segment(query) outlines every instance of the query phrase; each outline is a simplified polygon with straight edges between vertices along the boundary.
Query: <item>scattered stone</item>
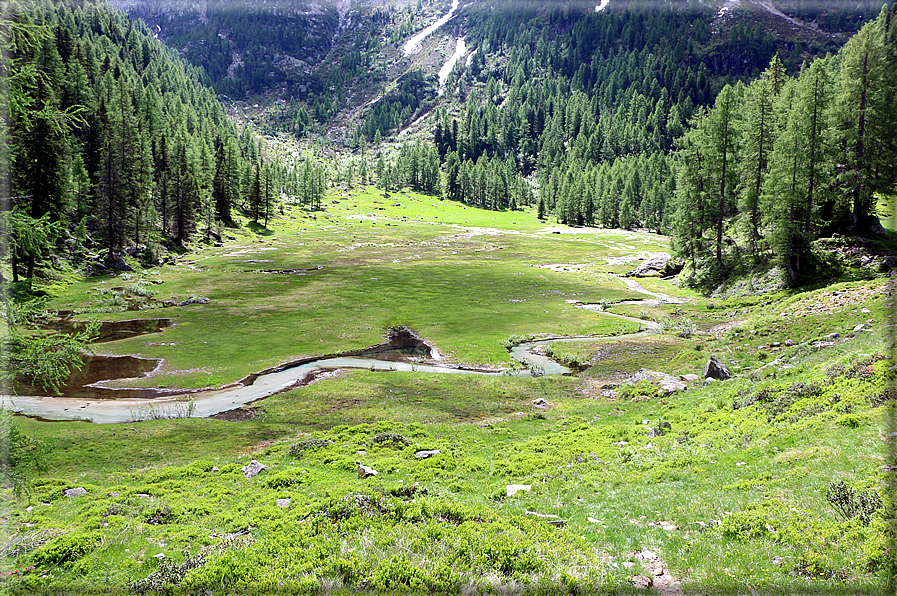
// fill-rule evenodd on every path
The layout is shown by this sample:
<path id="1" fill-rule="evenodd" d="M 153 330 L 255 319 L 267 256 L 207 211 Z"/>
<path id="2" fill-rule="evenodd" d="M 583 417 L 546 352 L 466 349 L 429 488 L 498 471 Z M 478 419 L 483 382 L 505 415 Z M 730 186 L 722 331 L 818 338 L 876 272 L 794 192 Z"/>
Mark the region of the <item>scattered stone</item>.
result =
<path id="1" fill-rule="evenodd" d="M 775 565 L 780 567 L 784 565 L 784 559 L 781 557 L 779 557 L 778 556 L 773 558 L 772 563 Z"/>
<path id="2" fill-rule="evenodd" d="M 665 373 L 645 370 L 647 369 L 641 369 L 622 384 L 634 385 L 645 380 L 655 385 L 662 391 L 667 394 L 686 389 L 686 385 L 674 377 Z"/>
<path id="3" fill-rule="evenodd" d="M 667 521 L 659 521 L 658 524 L 663 530 L 668 531 L 673 531 L 678 530 L 678 526 Z"/>
<path id="4" fill-rule="evenodd" d="M 892 269 L 897 265 L 897 258 L 891 255 L 889 255 L 882 260 L 879 266 L 880 270 L 884 271 Z"/>
<path id="5" fill-rule="evenodd" d="M 788 339 L 784 341 L 784 345 L 790 347 L 795 345 L 795 343 L 793 340 L 789 339 Z"/>
<path id="6" fill-rule="evenodd" d="M 648 550 L 644 550 L 636 553 L 636 557 L 642 560 L 647 561 L 655 561 L 660 559 L 654 552 Z"/>
<path id="7" fill-rule="evenodd" d="M 545 406 L 549 405 L 547 401 L 543 398 L 538 398 L 534 400 L 533 399 L 532 404 L 535 406 Z"/>
<path id="8" fill-rule="evenodd" d="M 637 589 L 643 590 L 649 588 L 653 583 L 653 579 L 643 575 L 637 575 L 632 578 L 633 586 Z"/>
<path id="9" fill-rule="evenodd" d="M 264 470 L 270 469 L 269 467 L 255 460 L 251 460 L 251 462 L 247 465 L 242 467 L 241 470 L 245 478 L 251 478 L 256 476 Z"/>
<path id="10" fill-rule="evenodd" d="M 770 345 L 775 348 L 779 347 L 782 345 L 781 342 L 774 342 Z"/>
<path id="11" fill-rule="evenodd" d="M 153 558 L 160 560 L 164 559 L 166 558 L 165 554 L 160 552 L 153 556 Z"/>
<path id="12" fill-rule="evenodd" d="M 73 488 L 64 491 L 64 496 L 71 498 L 76 497 L 87 494 L 89 492 L 85 488 L 81 487 Z"/>
<path id="13" fill-rule="evenodd" d="M 698 375 L 689 373 L 690 374 L 686 374 L 680 375 L 680 379 L 683 381 L 688 382 L 695 382 L 700 380 L 700 377 Z"/>
<path id="14" fill-rule="evenodd" d="M 510 497 L 514 496 L 517 492 L 523 491 L 528 493 L 531 489 L 531 485 L 518 484 L 506 485 L 506 496 Z"/>
<path id="15" fill-rule="evenodd" d="M 178 306 L 186 306 L 196 304 L 207 304 L 210 300 L 208 298 L 201 296 L 192 296 L 192 297 L 176 304 Z"/>
<path id="16" fill-rule="evenodd" d="M 871 311 L 867 308 L 863 308 L 861 311 L 862 314 L 869 314 Z"/>
<path id="17" fill-rule="evenodd" d="M 653 573 L 655 577 L 659 577 L 664 575 L 664 570 L 662 566 L 658 566 L 653 569 Z"/>
<path id="18" fill-rule="evenodd" d="M 657 253 L 651 253 L 646 260 L 633 270 L 626 274 L 628 277 L 644 277 L 656 275 L 661 275 L 667 268 L 671 257 L 668 253 L 662 252 Z"/>
<path id="19" fill-rule="evenodd" d="M 367 451 L 365 450 L 359 450 L 355 452 L 358 455 L 362 456 L 366 456 L 367 455 Z"/>
<path id="20" fill-rule="evenodd" d="M 742 466 L 747 465 L 746 462 L 742 461 L 740 461 L 736 463 L 736 466 Z"/>
<path id="21" fill-rule="evenodd" d="M 210 470 L 210 472 L 216 472 L 220 471 L 219 467 L 217 466 L 213 466 Z"/>
<path id="22" fill-rule="evenodd" d="M 601 520 L 596 519 L 591 517 L 587 517 L 587 521 L 588 521 L 591 523 L 597 523 L 595 524 L 601 523 Z"/>
<path id="23" fill-rule="evenodd" d="M 731 374 L 727 368 L 717 359 L 715 355 L 711 355 L 704 368 L 703 375 L 705 379 L 710 378 L 719 380 L 723 380 L 731 378 Z"/>
<path id="24" fill-rule="evenodd" d="M 840 334 L 838 333 L 831 333 L 827 335 L 826 338 L 831 339 L 836 339 L 840 337 Z"/>
<path id="25" fill-rule="evenodd" d="M 282 498 L 280 499 L 276 499 L 276 504 L 278 507 L 285 508 L 289 507 L 291 500 L 290 498 Z"/>
<path id="26" fill-rule="evenodd" d="M 360 462 L 356 461 L 358 473 L 359 478 L 365 478 L 370 476 L 374 476 L 378 474 L 378 472 L 372 468 L 361 464 Z"/>
<path id="27" fill-rule="evenodd" d="M 626 561 L 622 563 L 623 567 L 628 569 L 633 567 L 637 564 L 634 562 L 630 561 Z"/>
<path id="28" fill-rule="evenodd" d="M 855 326 L 852 331 L 855 333 L 862 331 L 865 327 L 866 325 L 863 323 L 862 323 Z"/>
<path id="29" fill-rule="evenodd" d="M 151 495 L 147 493 L 136 493 L 133 495 L 139 498 L 151 498 Z"/>
<path id="30" fill-rule="evenodd" d="M 423 450 L 415 452 L 415 458 L 420 459 L 426 459 L 435 455 L 439 455 L 441 452 L 438 450 Z"/>

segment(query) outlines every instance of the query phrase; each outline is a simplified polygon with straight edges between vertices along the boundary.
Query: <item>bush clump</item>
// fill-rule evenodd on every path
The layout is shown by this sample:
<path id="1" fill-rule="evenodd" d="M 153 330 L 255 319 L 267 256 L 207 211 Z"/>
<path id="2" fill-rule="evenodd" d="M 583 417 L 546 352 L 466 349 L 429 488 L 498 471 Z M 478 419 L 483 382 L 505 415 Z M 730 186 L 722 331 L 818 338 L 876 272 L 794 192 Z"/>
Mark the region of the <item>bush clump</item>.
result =
<path id="1" fill-rule="evenodd" d="M 153 572 L 147 577 L 133 581 L 128 585 L 131 592 L 142 595 L 152 592 L 167 592 L 171 587 L 179 585 L 188 571 L 201 566 L 205 564 L 205 556 L 202 552 L 193 556 L 186 556 L 184 561 L 179 563 L 172 559 L 164 559 L 160 561 L 158 569 Z"/>
<path id="2" fill-rule="evenodd" d="M 870 489 L 863 491 L 856 490 L 842 480 L 836 482 L 832 482 L 825 495 L 827 501 L 833 505 L 838 513 L 846 520 L 857 519 L 864 525 L 868 525 L 871 521 L 872 517 L 882 506 L 882 499 L 876 491 Z"/>
<path id="3" fill-rule="evenodd" d="M 333 440 L 323 439 L 309 439 L 292 445 L 287 449 L 290 456 L 297 457 L 301 457 L 305 451 L 310 451 L 323 448 L 333 443 Z"/>
<path id="4" fill-rule="evenodd" d="M 373 439 L 373 443 L 398 443 L 407 446 L 411 445 L 412 441 L 406 438 L 401 434 L 393 432 L 380 432 L 375 435 Z"/>

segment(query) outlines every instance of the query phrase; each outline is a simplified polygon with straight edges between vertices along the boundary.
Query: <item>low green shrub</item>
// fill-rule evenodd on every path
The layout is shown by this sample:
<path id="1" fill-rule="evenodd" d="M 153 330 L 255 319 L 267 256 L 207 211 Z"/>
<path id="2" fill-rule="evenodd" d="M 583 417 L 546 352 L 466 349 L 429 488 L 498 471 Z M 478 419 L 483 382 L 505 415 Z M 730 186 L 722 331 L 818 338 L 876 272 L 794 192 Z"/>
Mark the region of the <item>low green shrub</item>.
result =
<path id="1" fill-rule="evenodd" d="M 47 567 L 66 566 L 76 561 L 88 553 L 102 541 L 102 534 L 98 532 L 81 532 L 62 535 L 50 541 L 34 551 L 29 558 L 31 563 L 37 567 Z"/>
<path id="2" fill-rule="evenodd" d="M 412 441 L 398 433 L 392 432 L 379 432 L 374 436 L 373 441 L 375 443 L 395 443 L 407 446 L 411 445 Z"/>
<path id="3" fill-rule="evenodd" d="M 333 440 L 323 439 L 309 439 L 290 445 L 288 449 L 288 455 L 295 457 L 301 457 L 307 451 L 312 451 L 324 448 L 332 444 Z"/>

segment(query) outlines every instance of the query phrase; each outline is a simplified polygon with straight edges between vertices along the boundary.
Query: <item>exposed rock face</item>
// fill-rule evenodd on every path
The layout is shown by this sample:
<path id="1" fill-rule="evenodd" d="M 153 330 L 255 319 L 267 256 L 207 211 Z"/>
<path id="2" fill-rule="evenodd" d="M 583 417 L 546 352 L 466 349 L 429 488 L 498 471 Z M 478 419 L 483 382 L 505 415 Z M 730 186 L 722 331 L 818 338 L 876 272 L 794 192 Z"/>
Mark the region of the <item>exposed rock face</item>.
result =
<path id="1" fill-rule="evenodd" d="M 242 467 L 241 470 L 245 478 L 251 478 L 256 476 L 264 470 L 270 469 L 269 467 L 261 463 L 256 460 L 252 460 L 248 465 Z"/>
<path id="2" fill-rule="evenodd" d="M 670 254 L 663 252 L 651 253 L 646 260 L 633 270 L 626 274 L 628 277 L 644 277 L 656 275 L 661 275 L 667 268 L 670 261 Z"/>
<path id="3" fill-rule="evenodd" d="M 432 348 L 411 330 L 406 327 L 396 327 L 389 330 L 386 343 L 362 351 L 362 355 L 379 359 L 394 360 L 406 357 L 430 358 L 435 357 Z"/>
<path id="4" fill-rule="evenodd" d="M 731 378 L 731 372 L 717 359 L 715 355 L 712 355 L 709 359 L 704 368 L 703 374 L 704 378 L 711 378 L 719 380 L 723 380 Z"/>

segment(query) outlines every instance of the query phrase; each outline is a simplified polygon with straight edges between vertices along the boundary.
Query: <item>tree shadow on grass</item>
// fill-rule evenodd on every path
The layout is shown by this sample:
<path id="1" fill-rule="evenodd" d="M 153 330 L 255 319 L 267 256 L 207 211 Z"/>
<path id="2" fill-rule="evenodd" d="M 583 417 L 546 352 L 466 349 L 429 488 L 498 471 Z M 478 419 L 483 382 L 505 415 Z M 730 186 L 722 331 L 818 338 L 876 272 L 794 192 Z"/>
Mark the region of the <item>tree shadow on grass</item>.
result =
<path id="1" fill-rule="evenodd" d="M 274 231 L 270 229 L 263 226 L 262 224 L 254 222 L 249 222 L 246 227 L 251 231 L 258 235 L 265 236 L 274 236 Z"/>

